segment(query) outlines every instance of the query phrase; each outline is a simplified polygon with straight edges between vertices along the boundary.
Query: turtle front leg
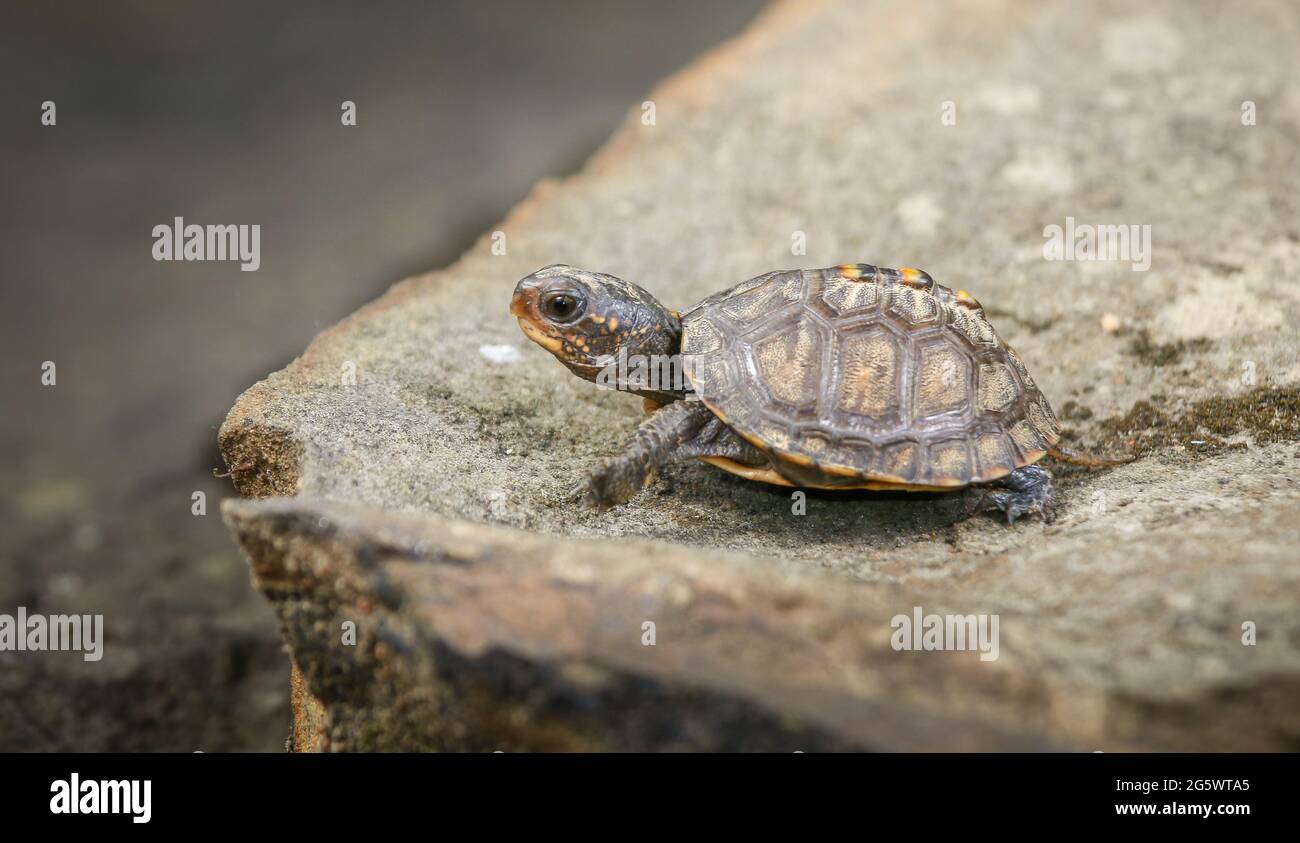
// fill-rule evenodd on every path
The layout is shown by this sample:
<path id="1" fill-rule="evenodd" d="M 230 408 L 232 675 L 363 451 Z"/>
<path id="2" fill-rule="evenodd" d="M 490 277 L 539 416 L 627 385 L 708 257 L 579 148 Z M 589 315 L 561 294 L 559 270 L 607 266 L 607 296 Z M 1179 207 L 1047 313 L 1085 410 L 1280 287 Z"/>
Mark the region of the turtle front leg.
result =
<path id="1" fill-rule="evenodd" d="M 583 494 L 585 504 L 604 510 L 626 502 L 651 482 L 657 470 L 667 464 L 734 447 L 730 439 L 738 439 L 701 401 L 679 400 L 664 406 L 652 414 L 633 432 L 622 453 L 598 464 L 587 481 Z"/>
<path id="2" fill-rule="evenodd" d="M 1005 513 L 1008 525 L 1012 524 L 1021 515 L 1034 512 L 1042 514 L 1047 503 L 1053 495 L 1052 475 L 1045 469 L 1031 465 L 1016 469 L 997 481 L 995 485 L 1003 487 L 986 493 L 985 497 L 993 502 L 994 506 Z"/>

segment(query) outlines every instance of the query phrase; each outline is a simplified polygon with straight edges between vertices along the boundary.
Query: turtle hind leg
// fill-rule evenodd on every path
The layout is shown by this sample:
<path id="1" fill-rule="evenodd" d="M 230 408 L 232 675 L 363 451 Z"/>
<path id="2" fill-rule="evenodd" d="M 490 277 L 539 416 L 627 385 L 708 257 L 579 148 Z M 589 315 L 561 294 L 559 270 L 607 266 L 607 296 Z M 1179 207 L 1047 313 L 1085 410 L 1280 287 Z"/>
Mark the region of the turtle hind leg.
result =
<path id="1" fill-rule="evenodd" d="M 992 502 L 993 506 L 1005 513 L 1008 526 L 1022 515 L 1035 512 L 1044 515 L 1046 505 L 1054 493 L 1051 473 L 1040 467 L 1032 465 L 1018 468 L 991 484 L 998 487 L 987 492 L 984 497 Z"/>

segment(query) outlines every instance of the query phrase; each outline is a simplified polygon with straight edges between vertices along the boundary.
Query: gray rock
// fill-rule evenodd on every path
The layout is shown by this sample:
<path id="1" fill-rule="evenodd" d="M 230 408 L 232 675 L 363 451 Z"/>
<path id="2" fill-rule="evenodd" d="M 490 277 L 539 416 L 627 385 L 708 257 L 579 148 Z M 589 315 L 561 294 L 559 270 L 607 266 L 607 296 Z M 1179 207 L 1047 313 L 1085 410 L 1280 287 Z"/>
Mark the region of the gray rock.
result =
<path id="1" fill-rule="evenodd" d="M 508 254 L 494 256 L 490 234 L 450 269 L 408 280 L 319 337 L 295 363 L 245 392 L 220 430 L 221 448 L 242 495 L 291 499 L 226 503 L 225 515 L 280 616 L 298 669 L 296 747 L 463 749 L 857 748 L 1294 749 L 1300 739 L 1300 494 L 1298 476 L 1300 253 L 1300 84 L 1285 62 L 1298 12 L 1287 3 L 1228 10 L 1168 3 L 1145 10 L 840 3 L 776 5 L 753 28 L 652 92 L 656 122 L 645 126 L 640 108 L 579 176 L 538 187 L 502 224 Z M 602 515 L 578 509 L 569 494 L 595 459 L 613 453 L 640 416 L 640 401 L 581 383 L 521 336 L 506 307 L 516 279 L 543 264 L 563 261 L 634 279 L 676 308 L 766 269 L 856 262 L 916 266 L 980 299 L 1066 421 L 1072 446 L 1138 451 L 1139 461 L 1100 473 L 1057 467 L 1061 496 L 1051 524 L 967 516 L 974 497 L 813 493 L 802 516 L 792 514 L 789 491 L 744 482 L 702 464 L 675 467 L 629 504 Z M 1045 261 L 1044 226 L 1078 223 L 1152 225 L 1152 263 Z M 1000 653 L 894 651 L 891 618 L 924 612 L 998 615 Z M 345 619 L 362 630 L 355 648 L 338 643 Z M 1243 126 L 1242 101 L 1255 102 L 1258 123 Z M 641 644 L 643 622 L 656 624 L 656 645 Z M 808 254 L 790 254 L 800 233 Z"/>

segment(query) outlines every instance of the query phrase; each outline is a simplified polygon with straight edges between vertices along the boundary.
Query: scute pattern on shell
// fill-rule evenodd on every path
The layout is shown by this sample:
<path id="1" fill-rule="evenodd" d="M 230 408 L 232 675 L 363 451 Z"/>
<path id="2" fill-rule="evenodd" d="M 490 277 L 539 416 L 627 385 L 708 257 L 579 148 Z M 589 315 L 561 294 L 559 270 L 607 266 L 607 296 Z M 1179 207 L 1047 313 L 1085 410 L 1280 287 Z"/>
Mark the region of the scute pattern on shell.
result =
<path id="1" fill-rule="evenodd" d="M 1039 459 L 1060 437 L 1059 423 L 1016 352 L 1003 342 L 973 297 L 937 284 L 923 271 L 857 264 L 816 270 L 770 272 L 707 298 L 684 315 L 682 353 L 691 358 L 687 371 L 700 398 L 737 432 L 772 455 L 778 471 L 794 484 L 849 485 L 866 480 L 919 486 L 952 487 L 992 480 Z"/>

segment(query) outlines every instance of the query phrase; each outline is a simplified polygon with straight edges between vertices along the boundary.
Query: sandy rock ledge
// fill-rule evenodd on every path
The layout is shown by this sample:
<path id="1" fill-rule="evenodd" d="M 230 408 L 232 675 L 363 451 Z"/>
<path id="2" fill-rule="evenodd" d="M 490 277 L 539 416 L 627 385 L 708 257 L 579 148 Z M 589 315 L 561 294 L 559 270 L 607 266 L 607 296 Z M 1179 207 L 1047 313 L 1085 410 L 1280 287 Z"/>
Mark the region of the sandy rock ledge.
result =
<path id="1" fill-rule="evenodd" d="M 509 254 L 495 257 L 486 238 L 451 268 L 407 281 L 318 337 L 296 362 L 245 392 L 218 437 L 240 499 L 225 501 L 223 515 L 281 620 L 294 663 L 295 750 L 517 750 L 1300 749 L 1300 389 L 1300 79 L 1289 62 L 1299 14 L 1294 4 L 1111 4 L 781 3 L 746 32 L 652 92 L 658 123 L 645 127 L 636 113 L 579 176 L 541 186 L 502 223 Z M 506 309 L 516 279 L 559 260 L 633 278 L 677 308 L 767 269 L 857 262 L 925 267 L 939 282 L 974 293 L 1059 411 L 1073 445 L 1137 451 L 1139 461 L 1101 473 L 1056 466 L 1061 494 L 1051 522 L 968 517 L 970 496 L 812 495 L 805 515 L 792 514 L 789 492 L 744 482 L 701 464 L 675 467 L 628 505 L 601 516 L 576 508 L 569 494 L 594 459 L 613 453 L 639 416 L 639 401 L 581 384 L 522 337 Z M 1066 220 L 1153 225 L 1152 266 L 1044 261 L 1042 229 Z M 923 612 L 998 615 L 1000 653 L 895 651 L 891 618 Z M 1259 124 L 1242 126 L 1239 105 L 1258 100 Z M 791 257 L 792 233 L 806 234 L 807 255 Z M 944 102 L 956 104 L 956 125 L 940 122 Z"/>

